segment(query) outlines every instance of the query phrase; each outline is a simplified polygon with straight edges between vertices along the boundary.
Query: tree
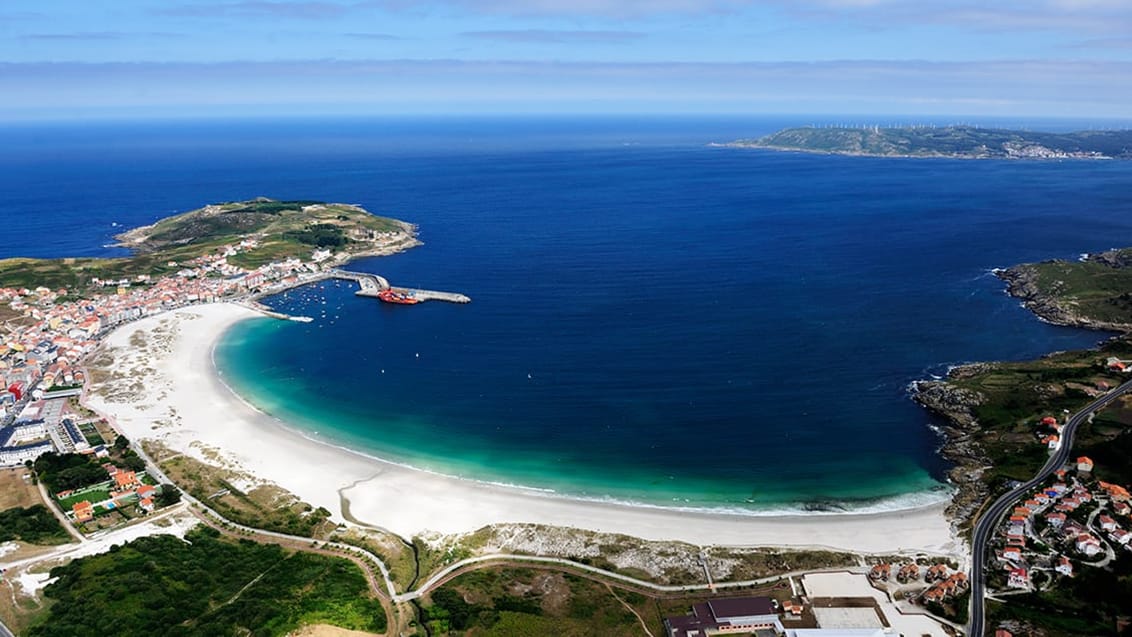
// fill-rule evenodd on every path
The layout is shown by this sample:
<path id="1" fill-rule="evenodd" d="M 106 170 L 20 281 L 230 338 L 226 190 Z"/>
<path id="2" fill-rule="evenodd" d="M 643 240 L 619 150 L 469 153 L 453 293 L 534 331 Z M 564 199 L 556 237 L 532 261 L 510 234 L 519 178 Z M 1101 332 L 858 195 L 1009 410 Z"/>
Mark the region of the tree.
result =
<path id="1" fill-rule="evenodd" d="M 167 483 L 162 483 L 158 498 L 158 504 L 162 507 L 170 506 L 181 501 L 181 492 L 175 485 Z"/>
<path id="2" fill-rule="evenodd" d="M 129 446 L 130 442 L 126 436 L 122 435 L 118 435 L 113 444 L 113 449 L 121 451 L 125 450 Z"/>

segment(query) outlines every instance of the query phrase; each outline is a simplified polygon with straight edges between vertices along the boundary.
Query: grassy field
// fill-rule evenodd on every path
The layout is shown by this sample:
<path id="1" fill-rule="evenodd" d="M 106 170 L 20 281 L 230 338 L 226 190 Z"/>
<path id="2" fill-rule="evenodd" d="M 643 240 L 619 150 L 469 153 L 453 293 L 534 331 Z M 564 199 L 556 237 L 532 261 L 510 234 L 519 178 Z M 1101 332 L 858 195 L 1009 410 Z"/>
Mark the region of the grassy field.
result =
<path id="1" fill-rule="evenodd" d="M 1056 260 L 1020 266 L 1034 273 L 1036 286 L 1045 295 L 1057 298 L 1058 304 L 1070 309 L 1075 313 L 1093 320 L 1126 325 L 1132 324 L 1132 267 L 1114 267 L 1094 260 L 1073 262 Z M 1132 258 L 1132 251 L 1120 250 L 1109 253 L 1116 259 Z"/>
<path id="2" fill-rule="evenodd" d="M 24 466 L 15 468 L 0 470 L 0 511 L 15 507 L 26 507 L 43 503 L 38 489 L 30 480 L 26 481 L 21 477 L 29 472 Z"/>
<path id="3" fill-rule="evenodd" d="M 505 637 L 525 635 L 599 635 L 614 637 L 644 634 L 642 620 L 654 634 L 662 633 L 661 619 L 652 600 L 640 594 L 624 591 L 615 592 L 603 584 L 569 574 L 532 569 L 500 567 L 475 571 L 459 576 L 429 596 L 426 614 L 433 635 L 469 635 L 489 637 Z"/>

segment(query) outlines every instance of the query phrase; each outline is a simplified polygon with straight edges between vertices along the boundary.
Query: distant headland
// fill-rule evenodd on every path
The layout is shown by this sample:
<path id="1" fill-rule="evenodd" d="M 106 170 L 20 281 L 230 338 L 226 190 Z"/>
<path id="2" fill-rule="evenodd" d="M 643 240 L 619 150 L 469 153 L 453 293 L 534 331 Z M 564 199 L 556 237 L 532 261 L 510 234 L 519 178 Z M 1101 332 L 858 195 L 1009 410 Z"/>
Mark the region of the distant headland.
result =
<path id="1" fill-rule="evenodd" d="M 827 128 L 807 127 L 785 129 L 761 138 L 736 140 L 726 146 L 879 157 L 930 157 L 976 159 L 1132 159 L 1132 130 L 1082 131 L 1066 133 L 1057 133 L 960 126 L 937 127 L 831 127 Z"/>
<path id="2" fill-rule="evenodd" d="M 400 220 L 377 216 L 356 205 L 310 201 L 280 201 L 261 197 L 252 200 L 209 205 L 119 234 L 114 238 L 133 254 L 115 258 L 66 258 L 44 259 L 11 258 L 0 260 L 0 287 L 35 288 L 39 286 L 68 289 L 77 299 L 119 284 L 148 284 L 152 280 L 172 276 L 207 259 L 220 259 L 224 268 L 211 274 L 217 276 L 230 276 L 292 259 L 335 265 L 360 257 L 392 254 L 420 245 L 414 225 Z"/>

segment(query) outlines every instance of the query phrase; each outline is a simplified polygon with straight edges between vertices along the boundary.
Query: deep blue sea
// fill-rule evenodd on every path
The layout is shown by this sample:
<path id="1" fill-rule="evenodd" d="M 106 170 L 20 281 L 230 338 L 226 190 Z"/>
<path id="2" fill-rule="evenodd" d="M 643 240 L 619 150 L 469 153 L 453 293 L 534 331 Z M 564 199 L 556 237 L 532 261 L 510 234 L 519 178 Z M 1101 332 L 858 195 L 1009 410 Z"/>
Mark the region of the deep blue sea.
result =
<path id="1" fill-rule="evenodd" d="M 316 319 L 306 324 L 265 319 L 242 323 L 225 336 L 215 354 L 226 381 L 253 404 L 313 436 L 399 462 L 468 478 L 526 485 L 572 495 L 684 506 L 776 510 L 833 507 L 892 509 L 945 496 L 932 418 L 908 399 L 907 384 L 964 361 L 1031 358 L 1054 350 L 1091 346 L 1104 335 L 1042 324 L 1006 295 L 991 268 L 1132 244 L 1132 163 L 927 160 L 855 158 L 724 148 L 709 145 L 812 121 L 784 118 L 395 119 L 0 126 L 0 196 L 4 234 L 0 256 L 113 255 L 121 252 L 107 246 L 116 232 L 209 203 L 263 196 L 349 202 L 418 224 L 424 245 L 401 255 L 355 262 L 351 268 L 380 273 L 399 285 L 465 292 L 471 305 L 390 306 L 356 296 L 347 284 L 325 283 L 269 300 L 275 308 Z"/>

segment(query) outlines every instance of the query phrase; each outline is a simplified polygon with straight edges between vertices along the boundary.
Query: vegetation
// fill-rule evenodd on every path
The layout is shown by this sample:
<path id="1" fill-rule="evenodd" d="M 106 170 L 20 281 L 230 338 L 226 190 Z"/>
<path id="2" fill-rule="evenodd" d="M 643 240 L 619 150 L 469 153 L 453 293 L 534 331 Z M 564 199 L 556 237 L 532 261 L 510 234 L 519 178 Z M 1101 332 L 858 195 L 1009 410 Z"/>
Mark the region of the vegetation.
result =
<path id="1" fill-rule="evenodd" d="M 758 139 L 737 141 L 734 145 L 859 155 L 986 158 L 1061 156 L 1091 156 L 1117 158 L 1132 158 L 1132 131 L 1086 131 L 1070 133 L 1050 133 L 958 126 L 939 127 L 909 127 L 887 128 L 871 127 L 789 128 Z"/>
<path id="2" fill-rule="evenodd" d="M 369 232 L 406 231 L 407 225 L 397 220 L 375 216 L 356 206 L 308 201 L 277 201 L 262 198 L 250 201 L 226 203 L 207 207 L 164 219 L 151 226 L 133 230 L 117 237 L 135 253 L 123 258 L 11 259 L 0 260 L 0 287 L 47 287 L 53 289 L 68 288 L 68 297 L 75 297 L 75 289 L 86 290 L 94 278 L 113 281 L 135 278 L 140 275 L 161 276 L 178 271 L 184 263 L 250 236 L 256 238 L 258 245 L 229 258 L 229 262 L 246 267 L 255 267 L 273 261 L 293 257 L 308 258 L 313 247 L 335 247 L 349 250 L 356 242 L 348 236 L 350 231 Z"/>
<path id="3" fill-rule="evenodd" d="M 89 456 L 75 453 L 61 454 L 53 452 L 47 452 L 36 459 L 33 466 L 39 480 L 45 484 L 50 492 L 55 493 L 66 490 L 74 490 L 104 482 L 108 479 L 107 472 Z"/>
<path id="4" fill-rule="evenodd" d="M 974 373 L 961 373 L 948 380 L 951 385 L 976 392 L 982 396 L 982 402 L 972 410 L 980 426 L 974 437 L 993 466 L 984 476 L 992 490 L 998 490 L 1011 480 L 1029 480 L 1048 458 L 1048 450 L 1038 442 L 1035 425 L 1045 416 L 1062 418 L 1065 410 L 1075 412 L 1089 402 L 1101 382 L 1115 388 L 1124 378 L 1105 369 L 1105 360 L 1111 356 L 1132 358 L 1132 343 L 1124 338 L 1107 342 L 1096 350 L 1061 352 L 1033 361 L 998 363 L 979 367 Z M 1076 445 L 1087 447 L 1109 439 L 1108 433 L 1094 426 L 1085 426 L 1078 429 Z"/>
<path id="5" fill-rule="evenodd" d="M 100 460 L 89 454 L 47 452 L 36 459 L 32 466 L 39 480 L 43 482 L 51 493 L 57 493 L 66 490 L 76 490 L 106 482 L 110 478 L 101 464 L 107 462 L 121 469 L 138 472 L 144 471 L 146 467 L 144 460 L 128 447 L 116 445 L 110 449 L 111 455 L 108 459 Z"/>
<path id="6" fill-rule="evenodd" d="M 548 634 L 561 635 L 599 635 L 610 636 L 643 634 L 642 621 L 634 612 L 642 616 L 655 635 L 661 631 L 659 614 L 651 599 L 636 593 L 616 592 L 604 585 L 578 576 L 543 570 L 501 567 L 474 571 L 461 575 L 431 594 L 424 614 L 433 635 L 457 635 L 508 636 Z"/>
<path id="7" fill-rule="evenodd" d="M 1128 612 L 1128 600 L 1132 598 L 1132 554 L 1120 550 L 1117 560 L 1107 568 L 1081 567 L 1073 578 L 1061 578 L 1054 589 L 1009 597 L 1008 603 L 991 606 L 988 614 L 992 625 L 1008 620 L 1017 620 L 1041 628 L 1048 634 L 1083 636 L 1090 635 L 1115 635 L 1116 619 Z M 1132 631 L 1127 628 L 1120 635 L 1132 635 Z"/>
<path id="8" fill-rule="evenodd" d="M 0 542 L 18 540 L 33 544 L 55 544 L 64 543 L 69 540 L 68 534 L 53 514 L 42 503 L 25 508 L 18 507 L 0 511 Z"/>
<path id="9" fill-rule="evenodd" d="M 1026 300 L 1032 309 L 1041 316 L 1056 323 L 1088 324 L 1132 331 L 1132 249 L 1125 248 L 1094 254 L 1078 261 L 1052 260 L 1013 267 L 1001 274 L 1010 284 L 1012 292 Z"/>
<path id="10" fill-rule="evenodd" d="M 228 520 L 254 528 L 313 538 L 325 539 L 336 526 L 329 520 L 331 513 L 322 507 L 316 509 L 282 489 L 268 485 L 262 485 L 246 492 L 235 486 L 231 481 L 234 477 L 225 471 L 185 456 L 178 456 L 160 463 L 163 471 L 190 494 L 210 506 Z M 149 452 L 159 458 L 161 450 L 156 446 Z"/>
<path id="11" fill-rule="evenodd" d="M 80 559 L 50 571 L 58 580 L 46 587 L 44 594 L 55 601 L 45 616 L 26 633 L 32 637 L 64 637 L 90 635 L 146 636 L 159 634 L 171 637 L 242 635 L 269 637 L 286 634 L 305 624 L 329 624 L 349 629 L 381 632 L 387 624 L 380 602 L 371 596 L 364 576 L 356 566 L 345 559 L 301 552 L 291 553 L 276 545 L 222 539 L 216 531 L 202 527 L 186 535 L 186 541 L 166 535 L 142 538 L 99 555 Z"/>

